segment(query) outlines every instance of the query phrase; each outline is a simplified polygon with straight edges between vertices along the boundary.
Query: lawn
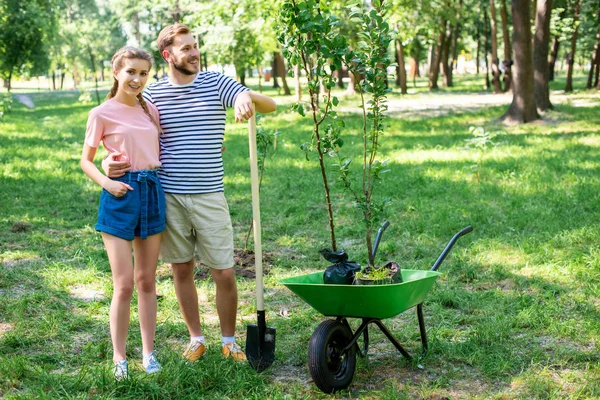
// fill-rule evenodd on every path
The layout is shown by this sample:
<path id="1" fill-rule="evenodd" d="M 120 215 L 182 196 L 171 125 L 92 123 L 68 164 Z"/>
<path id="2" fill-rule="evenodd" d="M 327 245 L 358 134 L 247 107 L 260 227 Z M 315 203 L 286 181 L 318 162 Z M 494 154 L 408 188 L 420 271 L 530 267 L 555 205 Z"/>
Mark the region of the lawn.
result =
<path id="1" fill-rule="evenodd" d="M 429 269 L 454 233 L 471 224 L 475 231 L 460 239 L 439 270 L 443 273 L 423 303 L 429 341 L 429 357 L 419 362 L 406 362 L 383 335 L 372 329 L 369 356 L 359 361 L 352 385 L 337 398 L 410 399 L 588 399 L 600 397 L 600 131 L 600 95 L 595 91 L 563 95 L 564 79 L 553 83 L 556 110 L 547 113 L 542 122 L 506 128 L 497 122 L 507 105 L 460 107 L 480 95 L 483 79 L 456 77 L 458 89 L 427 94 L 421 82 L 408 97 L 393 92 L 389 101 L 399 104 L 436 102 L 445 95 L 459 96 L 459 103 L 418 111 L 397 108 L 391 115 L 380 151 L 391 167 L 376 190 L 378 198 L 391 198 L 384 212 L 391 225 L 383 237 L 377 257 L 380 264 L 392 259 L 407 269 Z M 94 231 L 99 189 L 80 171 L 79 160 L 89 105 L 79 102 L 79 92 L 29 92 L 34 110 L 14 102 L 12 112 L 0 120 L 0 397 L 7 398 L 313 398 L 326 397 L 312 384 L 307 365 L 308 343 L 314 329 L 324 318 L 278 282 L 283 278 L 324 270 L 328 265 L 317 252 L 330 245 L 323 189 L 315 158 L 307 161 L 299 146 L 310 137 L 310 120 L 288 110 L 293 99 L 268 89 L 280 105 L 277 112 L 259 121 L 267 132 L 278 132 L 276 149 L 267 160 L 261 195 L 267 321 L 277 329 L 276 361 L 270 369 L 259 375 L 246 365 L 236 365 L 220 358 L 218 321 L 214 304 L 214 286 L 201 266 L 196 274 L 203 326 L 210 350 L 201 362 L 189 366 L 179 358 L 188 337 L 178 306 L 168 265 L 160 264 L 157 279 L 162 296 L 159 302 L 156 346 L 165 371 L 148 377 L 141 370 L 141 344 L 135 297 L 127 350 L 134 365 L 132 379 L 118 384 L 112 379 L 108 313 L 112 288 L 110 270 L 99 233 Z M 247 128 L 229 116 L 225 145 L 226 191 L 236 235 L 236 247 L 242 251 L 251 218 Z M 366 259 L 361 216 L 338 183 L 332 189 L 339 245 L 364 266 Z M 246 325 L 255 322 L 254 283 L 246 266 L 237 276 L 240 295 L 237 340 L 244 343 Z M 420 344 L 416 313 L 411 310 L 383 321 L 410 353 L 419 354 Z M 342 152 L 356 154 L 361 147 L 356 97 L 343 97 L 340 104 L 348 128 Z M 481 126 L 487 132 L 503 131 L 486 150 L 467 150 L 470 126 Z"/>

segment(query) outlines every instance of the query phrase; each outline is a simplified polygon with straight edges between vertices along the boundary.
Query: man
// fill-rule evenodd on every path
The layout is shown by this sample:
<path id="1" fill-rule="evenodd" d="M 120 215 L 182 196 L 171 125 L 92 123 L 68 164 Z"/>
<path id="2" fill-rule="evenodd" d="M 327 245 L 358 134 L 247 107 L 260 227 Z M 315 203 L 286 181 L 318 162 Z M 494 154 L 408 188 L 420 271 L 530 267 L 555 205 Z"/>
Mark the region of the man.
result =
<path id="1" fill-rule="evenodd" d="M 256 111 L 263 113 L 275 111 L 277 104 L 270 98 L 249 90 L 232 79 L 216 72 L 199 72 L 199 53 L 197 43 L 186 26 L 178 23 L 162 29 L 157 40 L 159 51 L 169 66 L 169 79 L 152 84 L 143 93 L 144 98 L 155 105 L 160 113 L 160 122 L 163 133 L 160 140 L 162 165 L 159 176 L 166 195 L 167 209 L 167 229 L 163 234 L 161 248 L 161 260 L 171 263 L 177 299 L 191 338 L 183 357 L 192 362 L 198 360 L 206 350 L 199 317 L 198 298 L 194 281 L 194 249 L 198 251 L 202 263 L 208 265 L 216 286 L 216 304 L 222 335 L 222 355 L 237 361 L 245 361 L 246 357 L 234 339 L 237 308 L 237 292 L 233 256 L 233 231 L 227 203 L 224 196 L 222 150 L 227 107 L 234 107 L 236 123 L 253 116 L 252 102 L 256 104 Z M 130 168 L 128 162 L 116 161 L 118 154 L 112 154 L 102 164 L 109 177 L 118 177 Z"/>

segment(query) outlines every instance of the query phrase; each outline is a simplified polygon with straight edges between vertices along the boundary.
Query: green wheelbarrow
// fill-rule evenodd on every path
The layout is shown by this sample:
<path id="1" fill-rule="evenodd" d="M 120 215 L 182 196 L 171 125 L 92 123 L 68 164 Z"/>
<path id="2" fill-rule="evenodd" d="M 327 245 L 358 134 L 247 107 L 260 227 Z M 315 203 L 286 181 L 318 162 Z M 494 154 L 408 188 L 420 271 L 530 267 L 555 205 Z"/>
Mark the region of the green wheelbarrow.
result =
<path id="1" fill-rule="evenodd" d="M 308 364 L 311 375 L 317 387 L 325 393 L 331 393 L 347 388 L 352 381 L 356 365 L 356 355 L 365 356 L 368 352 L 369 341 L 368 326 L 372 324 L 376 325 L 403 356 L 408 359 L 412 358 L 380 320 L 393 317 L 411 308 L 416 306 L 422 346 L 420 359 L 425 357 L 428 350 L 427 337 L 423 314 L 423 302 L 440 273 L 436 271 L 459 238 L 474 229 L 470 226 L 455 234 L 437 260 L 429 271 L 401 269 L 403 283 L 376 285 L 340 285 L 324 284 L 322 272 L 282 279 L 282 283 L 317 311 L 326 316 L 336 318 L 323 321 L 315 330 L 309 342 Z M 354 333 L 346 318 L 359 318 L 363 321 Z M 384 226 L 379 231 L 374 251 L 376 250 Z M 363 335 L 363 348 L 359 350 L 358 339 Z"/>

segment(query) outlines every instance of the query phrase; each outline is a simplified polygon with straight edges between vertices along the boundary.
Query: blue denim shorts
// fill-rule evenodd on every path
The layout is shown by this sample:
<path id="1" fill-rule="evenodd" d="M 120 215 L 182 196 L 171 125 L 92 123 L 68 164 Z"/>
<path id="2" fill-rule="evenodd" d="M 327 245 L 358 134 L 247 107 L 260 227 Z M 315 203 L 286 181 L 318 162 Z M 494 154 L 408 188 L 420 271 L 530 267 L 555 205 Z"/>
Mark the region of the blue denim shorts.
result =
<path id="1" fill-rule="evenodd" d="M 129 184 L 134 190 L 128 190 L 124 196 L 116 197 L 103 189 L 100 198 L 98 213 L 98 221 L 94 229 L 130 241 L 137 235 L 143 239 L 166 230 L 166 213 L 165 196 L 156 171 L 152 170 L 137 171 L 128 172 L 122 177 L 111 179 Z"/>

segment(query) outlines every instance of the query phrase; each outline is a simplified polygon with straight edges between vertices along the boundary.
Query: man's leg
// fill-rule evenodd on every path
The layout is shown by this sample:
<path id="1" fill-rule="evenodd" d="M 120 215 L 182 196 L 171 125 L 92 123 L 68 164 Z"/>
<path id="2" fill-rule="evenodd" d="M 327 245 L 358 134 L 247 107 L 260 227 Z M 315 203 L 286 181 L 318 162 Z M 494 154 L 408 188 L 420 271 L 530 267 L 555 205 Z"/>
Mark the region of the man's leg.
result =
<path id="1" fill-rule="evenodd" d="M 210 268 L 211 274 L 214 280 L 216 287 L 216 305 L 219 318 L 222 336 L 227 337 L 235 336 L 235 327 L 237 312 L 238 298 L 234 267 L 222 270 Z"/>
<path id="2" fill-rule="evenodd" d="M 185 263 L 171 263 L 172 268 L 175 290 L 181 312 L 191 337 L 200 337 L 202 334 L 199 316 L 198 297 L 194 279 L 194 261 L 193 259 Z"/>

